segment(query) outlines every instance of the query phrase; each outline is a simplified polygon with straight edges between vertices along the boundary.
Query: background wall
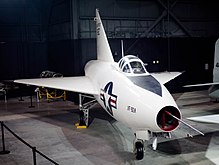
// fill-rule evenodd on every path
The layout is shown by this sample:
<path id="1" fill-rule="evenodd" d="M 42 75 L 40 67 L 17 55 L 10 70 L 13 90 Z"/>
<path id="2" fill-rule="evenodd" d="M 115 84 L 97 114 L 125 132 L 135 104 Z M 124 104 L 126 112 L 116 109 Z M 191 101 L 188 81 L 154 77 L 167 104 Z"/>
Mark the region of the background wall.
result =
<path id="1" fill-rule="evenodd" d="M 148 65 L 147 69 L 152 72 L 161 71 L 186 71 L 183 75 L 176 79 L 175 82 L 188 84 L 202 82 L 212 82 L 212 74 L 214 51 L 214 45 L 219 35 L 219 15 L 216 14 L 219 6 L 215 3 L 202 0 L 95 0 L 19 0 L 0 0 L 0 80 L 23 78 L 38 77 L 42 71 L 49 70 L 61 73 L 66 76 L 83 75 L 83 68 L 87 61 L 96 58 L 95 25 L 93 19 L 95 16 L 95 9 L 99 8 L 101 17 L 108 36 L 115 60 L 118 61 L 121 57 L 121 48 L 120 41 L 124 40 L 125 53 L 138 55 Z M 207 63 L 209 67 L 207 71 L 205 67 Z M 160 61 L 154 65 L 153 61 Z"/>

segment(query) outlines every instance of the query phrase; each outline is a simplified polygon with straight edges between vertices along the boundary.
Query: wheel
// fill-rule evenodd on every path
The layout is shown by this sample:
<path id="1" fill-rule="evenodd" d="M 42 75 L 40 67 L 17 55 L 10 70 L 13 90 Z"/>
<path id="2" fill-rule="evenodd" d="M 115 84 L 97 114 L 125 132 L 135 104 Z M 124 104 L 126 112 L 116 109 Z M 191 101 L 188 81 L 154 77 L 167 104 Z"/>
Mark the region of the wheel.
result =
<path id="1" fill-rule="evenodd" d="M 136 159 L 139 160 L 143 159 L 144 155 L 144 147 L 143 143 L 138 141 L 138 142 L 135 143 L 136 151 Z"/>

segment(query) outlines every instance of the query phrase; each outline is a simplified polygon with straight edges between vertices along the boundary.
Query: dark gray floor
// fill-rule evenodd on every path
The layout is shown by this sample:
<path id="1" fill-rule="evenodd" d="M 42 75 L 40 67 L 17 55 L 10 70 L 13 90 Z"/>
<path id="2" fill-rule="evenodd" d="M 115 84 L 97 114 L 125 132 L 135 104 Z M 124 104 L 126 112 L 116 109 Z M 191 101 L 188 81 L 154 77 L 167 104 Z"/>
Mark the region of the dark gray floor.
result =
<path id="1" fill-rule="evenodd" d="M 209 114 L 219 113 L 219 103 L 215 103 L 211 102 L 207 95 L 207 91 L 193 92 L 174 94 L 174 96 L 185 120 L 193 126 L 204 132 L 206 136 L 202 136 L 182 125 L 172 135 L 172 139 L 166 139 L 160 138 L 157 151 L 153 151 L 150 146 L 151 142 L 146 143 L 146 150 L 144 159 L 138 162 L 132 153 L 134 136 L 132 131 L 124 125 L 111 119 L 98 105 L 90 111 L 91 121 L 91 126 L 87 129 L 78 129 L 73 125 L 78 122 L 79 116 L 78 106 L 71 102 L 58 100 L 48 103 L 44 100 L 39 103 L 34 102 L 34 108 L 29 108 L 30 102 L 29 97 L 25 97 L 23 102 L 18 101 L 18 98 L 10 99 L 5 104 L 4 100 L 0 100 L 0 121 L 5 121 L 5 124 L 17 134 L 33 146 L 61 165 L 88 165 L 92 164 L 99 165 L 111 165 L 124 164 L 149 165 L 153 164 L 172 165 L 185 165 L 189 164 L 198 165 L 206 165 L 219 164 L 219 124 L 212 124 L 196 123 L 185 119 L 188 117 Z M 5 131 L 6 149 L 11 151 L 9 155 L 0 155 L 0 165 L 29 165 L 33 164 L 31 149 L 27 147 L 15 138 L 7 131 Z M 51 164 L 39 155 L 37 155 L 37 164 L 47 165 Z M 188 138 L 187 135 L 189 133 L 195 136 L 192 138 Z M 0 142 L 0 150 L 2 150 L 2 145 Z"/>

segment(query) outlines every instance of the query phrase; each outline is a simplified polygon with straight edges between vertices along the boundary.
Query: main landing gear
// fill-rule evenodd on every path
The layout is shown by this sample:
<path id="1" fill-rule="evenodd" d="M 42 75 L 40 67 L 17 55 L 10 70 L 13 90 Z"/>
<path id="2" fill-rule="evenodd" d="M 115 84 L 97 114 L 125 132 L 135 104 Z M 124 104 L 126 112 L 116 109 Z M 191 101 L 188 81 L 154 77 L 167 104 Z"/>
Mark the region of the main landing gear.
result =
<path id="1" fill-rule="evenodd" d="M 135 135 L 134 146 L 134 154 L 136 155 L 136 159 L 138 160 L 142 160 L 144 157 L 145 148 L 144 145 L 145 141 L 153 140 L 152 141 L 152 145 L 151 145 L 153 150 L 155 151 L 157 148 L 157 139 L 159 136 L 167 138 L 171 138 L 171 134 L 169 132 L 165 132 L 157 133 L 151 132 L 147 130 L 143 131 L 136 131 Z"/>
<path id="2" fill-rule="evenodd" d="M 76 123 L 77 128 L 87 128 L 87 127 L 89 124 L 89 109 L 96 105 L 97 101 L 96 100 L 93 96 L 87 95 L 85 95 L 79 94 L 79 101 L 80 117 L 80 121 L 77 125 Z"/>

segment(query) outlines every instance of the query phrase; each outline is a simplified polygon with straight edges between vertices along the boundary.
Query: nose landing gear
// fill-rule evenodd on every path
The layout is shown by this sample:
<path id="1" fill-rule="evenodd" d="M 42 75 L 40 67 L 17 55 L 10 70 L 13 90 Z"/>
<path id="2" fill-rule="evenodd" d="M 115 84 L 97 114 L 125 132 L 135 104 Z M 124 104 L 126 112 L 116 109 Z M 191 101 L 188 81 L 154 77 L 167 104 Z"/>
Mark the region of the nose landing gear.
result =
<path id="1" fill-rule="evenodd" d="M 145 141 L 150 139 L 150 136 L 147 130 L 142 130 L 144 131 L 136 131 L 135 136 L 134 142 L 133 147 L 134 145 L 134 154 L 136 155 L 136 159 L 139 160 L 143 159 L 144 158 L 144 154 L 145 150 L 144 143 Z"/>
<path id="2" fill-rule="evenodd" d="M 135 144 L 135 151 L 136 159 L 139 160 L 143 159 L 144 155 L 144 145 L 143 141 L 137 141 Z"/>
<path id="3" fill-rule="evenodd" d="M 144 143 L 147 141 L 152 140 L 152 149 L 155 151 L 157 148 L 158 141 L 158 137 L 160 137 L 171 138 L 171 134 L 168 132 L 164 132 L 158 133 L 152 132 L 148 130 L 143 130 L 139 131 L 136 131 L 135 135 L 134 144 L 133 142 L 134 150 L 134 154 L 136 155 L 136 159 L 139 160 L 143 159 L 144 158 L 144 154 L 145 150 Z"/>

